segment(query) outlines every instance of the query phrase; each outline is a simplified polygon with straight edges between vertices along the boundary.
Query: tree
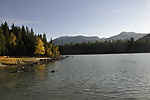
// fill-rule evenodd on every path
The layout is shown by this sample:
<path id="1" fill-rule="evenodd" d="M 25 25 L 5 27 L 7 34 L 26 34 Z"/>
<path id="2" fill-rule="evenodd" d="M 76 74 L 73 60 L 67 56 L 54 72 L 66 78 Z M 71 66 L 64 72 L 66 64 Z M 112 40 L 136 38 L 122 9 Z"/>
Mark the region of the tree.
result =
<path id="1" fill-rule="evenodd" d="M 25 27 L 23 25 L 21 29 L 22 37 L 23 43 L 25 40 L 26 34 Z"/>
<path id="2" fill-rule="evenodd" d="M 15 55 L 15 51 L 16 41 L 16 36 L 12 33 L 10 33 L 9 40 L 9 45 L 8 43 L 9 47 L 8 45 L 9 53 L 9 55 L 12 55 L 10 56 Z"/>
<path id="3" fill-rule="evenodd" d="M 52 43 L 48 42 L 45 50 L 46 52 L 45 51 L 46 56 L 51 57 L 52 57 L 53 53 L 53 51 L 54 47 Z"/>
<path id="4" fill-rule="evenodd" d="M 8 44 L 9 40 L 9 27 L 7 23 L 6 21 L 4 24 L 3 23 L 1 27 L 3 31 L 3 35 L 4 35 L 6 39 L 6 43 Z"/>
<path id="5" fill-rule="evenodd" d="M 41 39 L 37 38 L 37 40 L 34 54 L 38 55 L 45 54 L 45 49 L 43 41 Z"/>
<path id="6" fill-rule="evenodd" d="M 44 42 L 45 52 L 46 50 L 45 55 L 48 55 L 49 57 L 50 52 L 49 54 L 50 51 L 49 50 L 48 43 L 46 38 L 46 34 L 44 33 L 42 38 L 43 44 Z"/>
<path id="7" fill-rule="evenodd" d="M 3 33 L 2 29 L 0 27 L 0 55 L 5 55 L 6 47 L 5 36 L 1 33 Z"/>
<path id="8" fill-rule="evenodd" d="M 10 32 L 9 43 L 11 46 L 15 46 L 16 44 L 16 37 L 12 32 L 11 34 Z"/>
<path id="9" fill-rule="evenodd" d="M 41 34 L 36 35 L 31 27 L 31 29 L 27 28 L 29 27 L 24 26 L 20 27 L 13 24 L 12 24 L 10 28 L 9 27 L 9 26 L 6 21 L 5 23 L 0 24 L 0 55 L 16 56 L 34 56 L 34 54 L 41 55 L 41 54 L 45 54 L 45 56 L 53 57 L 52 56 L 52 55 L 54 51 L 54 45 L 52 43 L 48 42 L 47 41 L 45 32 L 43 35 Z"/>
<path id="10" fill-rule="evenodd" d="M 46 56 L 51 57 L 52 57 L 53 53 L 51 49 L 52 48 L 48 48 L 45 50 Z"/>
<path id="11" fill-rule="evenodd" d="M 45 45 L 47 43 L 46 34 L 44 32 L 43 37 L 43 39 L 42 39 Z"/>
<path id="12" fill-rule="evenodd" d="M 59 57 L 60 53 L 58 49 L 60 48 L 57 46 L 53 48 L 53 51 L 52 58 L 56 58 Z"/>
<path id="13" fill-rule="evenodd" d="M 53 42 L 51 37 L 50 42 L 51 45 Z"/>
<path id="14" fill-rule="evenodd" d="M 31 30 L 31 35 L 34 35 L 34 32 L 32 27 Z"/>

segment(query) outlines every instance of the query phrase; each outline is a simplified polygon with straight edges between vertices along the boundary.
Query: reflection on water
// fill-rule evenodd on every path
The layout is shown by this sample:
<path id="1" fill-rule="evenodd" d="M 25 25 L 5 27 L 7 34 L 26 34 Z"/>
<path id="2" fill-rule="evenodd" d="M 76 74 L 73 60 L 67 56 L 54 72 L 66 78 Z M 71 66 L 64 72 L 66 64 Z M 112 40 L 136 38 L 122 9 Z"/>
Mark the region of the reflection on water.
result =
<path id="1" fill-rule="evenodd" d="M 125 100 L 129 99 L 138 100 L 146 100 L 150 99 L 150 54 L 141 54 L 124 54 L 102 55 L 79 55 L 60 61 L 52 63 L 44 64 L 33 66 L 25 66 L 32 70 L 37 70 L 37 72 L 12 73 L 9 72 L 16 68 L 10 68 L 0 69 L 0 100 L 58 100 L 91 100 L 95 99 L 100 100 L 98 99 L 105 100 Z M 51 70 L 57 70 L 57 72 L 51 74 Z"/>
<path id="2" fill-rule="evenodd" d="M 41 79 L 43 82 L 46 78 L 46 65 L 45 64 L 41 64 L 39 65 L 38 65 L 36 69 L 38 70 L 37 75 L 37 77 Z"/>

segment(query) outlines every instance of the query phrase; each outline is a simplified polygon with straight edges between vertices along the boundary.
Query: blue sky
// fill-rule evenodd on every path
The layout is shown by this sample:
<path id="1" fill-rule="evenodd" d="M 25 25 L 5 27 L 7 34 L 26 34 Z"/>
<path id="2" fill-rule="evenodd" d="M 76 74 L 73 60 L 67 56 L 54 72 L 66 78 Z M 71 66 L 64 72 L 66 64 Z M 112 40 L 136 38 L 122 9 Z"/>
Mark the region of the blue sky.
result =
<path id="1" fill-rule="evenodd" d="M 99 36 L 100 38 L 105 37 L 109 37 L 118 34 L 123 31 L 132 31 L 140 33 L 149 33 L 150 31 L 150 0 L 0 0 L 0 23 L 7 21 L 9 23 L 15 23 L 15 25 L 19 25 L 19 26 L 23 25 L 28 26 L 31 28 L 33 28 L 36 33 L 46 33 L 48 38 L 53 37 L 51 38 L 56 38 L 56 37 L 69 35 L 70 36 L 80 35 L 91 36 Z"/>

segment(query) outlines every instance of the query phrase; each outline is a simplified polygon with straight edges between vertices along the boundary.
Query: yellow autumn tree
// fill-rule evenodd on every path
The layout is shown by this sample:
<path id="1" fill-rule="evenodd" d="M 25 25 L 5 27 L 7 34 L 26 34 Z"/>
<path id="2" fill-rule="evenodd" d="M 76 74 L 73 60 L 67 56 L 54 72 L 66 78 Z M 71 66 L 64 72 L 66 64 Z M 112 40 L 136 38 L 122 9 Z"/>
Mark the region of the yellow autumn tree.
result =
<path id="1" fill-rule="evenodd" d="M 38 55 L 45 54 L 45 49 L 44 44 L 42 40 L 38 38 L 36 44 L 35 50 L 34 54 Z"/>

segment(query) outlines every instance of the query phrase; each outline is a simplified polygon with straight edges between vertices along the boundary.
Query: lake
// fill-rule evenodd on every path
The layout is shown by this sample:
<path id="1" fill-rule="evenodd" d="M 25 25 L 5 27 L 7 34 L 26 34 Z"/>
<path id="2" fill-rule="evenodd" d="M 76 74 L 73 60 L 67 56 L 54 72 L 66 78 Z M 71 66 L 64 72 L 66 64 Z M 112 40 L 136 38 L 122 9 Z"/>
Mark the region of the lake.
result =
<path id="1" fill-rule="evenodd" d="M 150 99 L 150 53 L 141 53 L 139 54 L 112 54 L 90 55 L 74 55 L 63 60 L 51 63 L 33 66 L 25 66 L 33 69 L 37 69 L 37 72 L 12 73 L 9 72 L 16 68 L 0 68 L 0 100 L 97 100 L 129 100 L 127 99 L 136 100 L 141 100 Z M 51 73 L 51 70 L 57 70 L 55 73 Z"/>

